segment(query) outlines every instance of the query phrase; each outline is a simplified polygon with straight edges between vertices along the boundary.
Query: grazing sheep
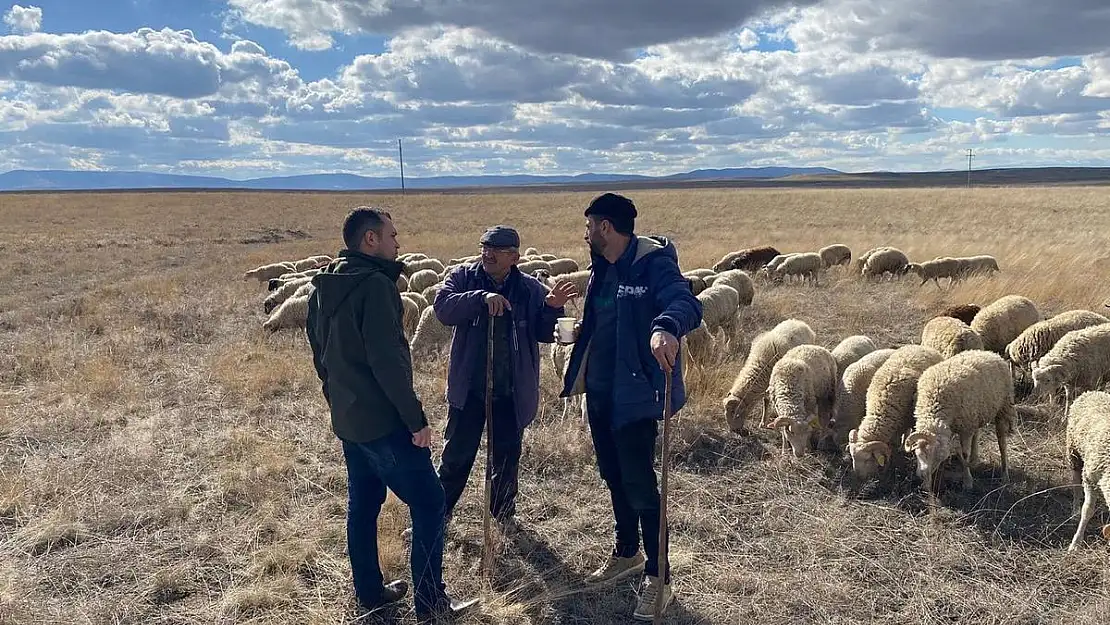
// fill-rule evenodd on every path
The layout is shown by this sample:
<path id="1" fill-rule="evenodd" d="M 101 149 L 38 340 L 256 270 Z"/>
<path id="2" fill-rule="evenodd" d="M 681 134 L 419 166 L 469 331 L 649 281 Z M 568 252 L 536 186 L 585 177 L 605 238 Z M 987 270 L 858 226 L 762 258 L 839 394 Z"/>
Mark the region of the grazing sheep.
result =
<path id="1" fill-rule="evenodd" d="M 854 273 L 861 274 L 864 267 L 867 261 L 872 255 L 881 250 L 893 249 L 885 246 L 881 246 L 867 250 L 858 257 L 854 262 L 852 266 L 852 270 Z"/>
<path id="2" fill-rule="evenodd" d="M 873 351 L 847 366 L 840 378 L 837 391 L 837 399 L 833 422 L 834 442 L 839 446 L 845 445 L 848 440 L 849 432 L 858 428 L 866 412 L 866 398 L 869 386 L 879 367 L 896 351 L 892 347 Z"/>
<path id="3" fill-rule="evenodd" d="M 754 285 L 749 275 L 741 270 L 728 270 L 717 275 L 710 286 L 724 285 L 729 286 L 735 289 L 739 295 L 739 304 L 742 306 L 750 306 L 754 298 Z"/>
<path id="4" fill-rule="evenodd" d="M 320 273 L 323 270 L 317 269 L 306 270 L 306 271 L 282 274 L 280 277 L 270 279 L 267 284 L 270 292 L 278 289 L 288 282 L 302 278 L 309 278 Z"/>
<path id="5" fill-rule="evenodd" d="M 733 287 L 718 284 L 710 287 L 696 296 L 702 306 L 703 312 L 703 321 L 710 332 L 714 332 L 719 328 L 724 328 L 730 332 L 735 328 L 740 301 L 740 295 Z"/>
<path id="6" fill-rule="evenodd" d="M 681 343 L 688 358 L 688 362 L 695 365 L 702 366 L 708 359 L 712 352 L 715 342 L 713 335 L 709 330 L 703 318 L 703 320 L 699 326 L 681 338 Z"/>
<path id="7" fill-rule="evenodd" d="M 695 276 L 690 276 L 685 278 L 689 286 L 691 291 L 695 296 L 705 291 L 708 287 L 708 286 L 703 278 Z"/>
<path id="8" fill-rule="evenodd" d="M 529 275 L 533 275 L 537 270 L 542 270 L 553 276 L 556 275 L 548 261 L 536 260 L 534 261 L 521 262 L 517 264 L 517 268 L 523 273 Z"/>
<path id="9" fill-rule="evenodd" d="M 874 475 L 893 458 L 892 451 L 900 442 L 902 436 L 912 425 L 918 380 L 924 371 L 943 360 L 941 354 L 932 348 L 912 344 L 897 348 L 876 371 L 867 389 L 865 401 L 865 413 L 858 428 L 849 432 L 847 450 L 851 457 L 855 475 L 861 479 L 867 479 Z"/>
<path id="10" fill-rule="evenodd" d="M 851 251 L 848 246 L 841 244 L 832 244 L 822 248 L 818 252 L 822 259 L 824 268 L 828 268 L 841 265 L 848 266 L 851 261 Z"/>
<path id="11" fill-rule="evenodd" d="M 559 259 L 559 257 L 553 254 L 545 253 L 540 255 L 540 260 L 549 261 L 547 262 L 553 261 Z"/>
<path id="12" fill-rule="evenodd" d="M 470 256 L 459 258 L 449 259 L 447 266 L 450 267 L 466 264 L 470 264 L 478 261 L 482 257 L 479 255 Z"/>
<path id="13" fill-rule="evenodd" d="M 550 275 L 555 276 L 567 274 L 575 272 L 579 270 L 579 265 L 574 259 L 566 258 L 547 260 L 549 266 L 548 268 Z"/>
<path id="14" fill-rule="evenodd" d="M 795 256 L 798 253 L 790 253 L 786 254 L 780 254 L 771 259 L 762 269 L 769 273 L 773 273 L 784 262 L 791 257 Z"/>
<path id="15" fill-rule="evenodd" d="M 442 323 L 435 314 L 435 309 L 430 306 L 421 312 L 415 331 L 410 341 L 411 356 L 415 358 L 432 358 L 439 352 L 448 347 L 453 335 L 453 328 Z"/>
<path id="16" fill-rule="evenodd" d="M 970 325 L 975 316 L 981 309 L 978 305 L 966 303 L 964 304 L 958 304 L 950 306 L 935 316 L 945 316 L 958 319 L 966 324 Z"/>
<path id="17" fill-rule="evenodd" d="M 999 267 L 997 261 L 993 256 L 987 255 L 977 255 L 977 256 L 957 258 L 959 276 L 963 278 L 978 275 L 990 274 L 999 271 Z"/>
<path id="18" fill-rule="evenodd" d="M 409 291 L 401 293 L 402 298 L 408 299 L 414 302 L 418 307 L 421 312 L 425 309 L 429 307 L 429 303 L 422 294 Z"/>
<path id="19" fill-rule="evenodd" d="M 302 272 L 319 267 L 322 263 L 326 264 L 331 262 L 332 258 L 330 256 L 322 255 L 308 257 L 292 262 L 295 272 Z"/>
<path id="20" fill-rule="evenodd" d="M 756 271 L 763 267 L 771 260 L 781 254 L 778 249 L 768 246 L 752 248 L 739 251 L 735 256 L 731 258 L 727 264 L 720 269 L 713 268 L 717 271 L 725 271 L 729 269 L 749 271 Z"/>
<path id="21" fill-rule="evenodd" d="M 699 277 L 705 279 L 717 275 L 718 272 L 711 269 L 701 268 L 690 270 L 682 273 L 683 277 Z"/>
<path id="22" fill-rule="evenodd" d="M 414 274 L 423 270 L 432 270 L 437 276 L 443 272 L 445 268 L 444 264 L 437 259 L 431 258 L 425 258 L 425 259 L 406 261 L 403 270 L 404 274 L 410 278 Z"/>
<path id="23" fill-rule="evenodd" d="M 1034 386 L 1031 399 L 1035 399 L 1054 392 L 1063 386 L 1066 399 L 1078 391 L 1095 390 L 1103 379 L 1110 375 L 1110 324 L 1100 324 L 1069 332 L 1059 339 L 1049 351 L 1039 359 L 1037 365 L 1032 371 Z"/>
<path id="24" fill-rule="evenodd" d="M 397 259 L 399 262 L 406 263 L 414 261 L 419 261 L 426 260 L 429 258 L 426 254 L 420 253 L 405 253 L 397 256 Z"/>
<path id="25" fill-rule="evenodd" d="M 1054 346 L 1058 340 L 1071 331 L 1102 324 L 1110 323 L 1110 318 L 1087 310 L 1071 310 L 1037 322 L 1028 327 L 1016 338 L 1006 346 L 1005 352 L 1010 361 L 1022 368 L 1032 366 Z"/>
<path id="26" fill-rule="evenodd" d="M 899 277 L 905 274 L 908 269 L 909 261 L 905 253 L 896 248 L 883 248 L 873 253 L 867 258 L 861 271 L 861 275 L 868 279 L 880 279 L 889 274 L 893 277 Z"/>
<path id="27" fill-rule="evenodd" d="M 398 291 L 403 293 L 409 291 L 410 287 L 410 283 L 408 278 L 402 273 L 398 277 L 396 284 Z"/>
<path id="28" fill-rule="evenodd" d="M 784 456 L 788 443 L 796 457 L 804 456 L 814 438 L 821 439 L 828 433 L 835 404 L 837 384 L 836 361 L 830 351 L 818 345 L 805 344 L 791 347 L 773 367 L 769 378 L 768 401 L 777 417 L 765 427 L 779 430 L 782 436 Z"/>
<path id="29" fill-rule="evenodd" d="M 1028 298 L 1017 295 L 1007 295 L 982 308 L 975 316 L 970 325 L 982 338 L 984 349 L 1002 354 L 1008 344 L 1016 338 L 1028 327 L 1041 320 L 1041 316 L 1034 303 Z"/>
<path id="30" fill-rule="evenodd" d="M 1013 383 L 1008 363 L 998 354 L 983 350 L 973 350 L 960 353 L 927 369 L 919 378 L 914 413 L 915 425 L 913 431 L 906 437 L 903 448 L 917 457 L 917 474 L 922 478 L 927 491 L 932 491 L 932 478 L 939 465 L 952 455 L 956 455 L 963 463 L 963 487 L 969 490 L 973 484 L 970 470 L 977 457 L 980 427 L 994 423 L 1000 455 L 1003 481 L 1008 480 L 1007 436 L 1012 433 L 1016 418 Z"/>
<path id="31" fill-rule="evenodd" d="M 271 279 L 276 278 L 284 274 L 296 272 L 297 268 L 293 263 L 287 262 L 278 262 L 257 267 L 244 273 L 243 280 L 245 281 L 253 278 L 262 283 L 266 283 Z"/>
<path id="32" fill-rule="evenodd" d="M 263 308 L 266 314 L 270 314 L 273 310 L 295 294 L 303 285 L 311 282 L 312 277 L 307 277 L 287 282 L 277 290 L 271 292 L 264 301 Z"/>
<path id="33" fill-rule="evenodd" d="M 535 276 L 550 287 L 554 287 L 557 283 L 564 282 L 570 282 L 574 284 L 578 293 L 582 294 L 586 293 L 591 274 L 591 270 L 581 270 L 575 272 L 544 278 L 542 274 Z"/>
<path id="34" fill-rule="evenodd" d="M 720 272 L 731 268 L 731 264 L 732 260 L 741 254 L 743 250 L 738 250 L 726 254 L 716 263 L 712 266 L 713 272 Z"/>
<path id="35" fill-rule="evenodd" d="M 838 378 L 842 376 L 846 368 L 866 355 L 878 349 L 878 347 L 873 340 L 866 336 L 862 335 L 853 335 L 842 340 L 831 352 L 837 363 L 837 374 Z"/>
<path id="36" fill-rule="evenodd" d="M 429 270 L 421 270 L 409 276 L 409 288 L 415 292 L 422 292 L 429 287 L 440 282 L 439 276 L 435 271 Z"/>
<path id="37" fill-rule="evenodd" d="M 422 310 L 413 298 L 403 297 L 401 299 L 403 309 L 402 322 L 403 332 L 407 338 L 411 338 L 416 329 Z"/>
<path id="38" fill-rule="evenodd" d="M 813 344 L 816 339 L 815 334 L 808 324 L 798 319 L 786 319 L 770 330 L 759 335 L 754 339 L 744 365 L 736 377 L 732 386 L 722 402 L 727 423 L 731 431 L 744 435 L 750 433 L 744 422 L 754 405 L 764 397 L 767 390 L 773 365 L 790 349 L 800 344 Z"/>
<path id="39" fill-rule="evenodd" d="M 1073 489 L 1073 513 L 1080 516 L 1077 528 L 1069 547 L 1069 551 L 1077 550 L 1093 513 L 1097 497 L 1097 489 L 1101 490 L 1104 502 L 1110 502 L 1110 394 L 1100 391 L 1087 391 L 1080 395 L 1071 406 L 1067 414 L 1066 437 L 1066 458 L 1071 474 L 1071 482 Z M 1080 492 L 1084 498 L 1080 509 Z"/>
<path id="40" fill-rule="evenodd" d="M 956 354 L 965 351 L 983 349 L 983 342 L 981 337 L 965 323 L 953 317 L 942 316 L 934 318 L 927 322 L 922 331 L 921 345 L 937 350 L 946 359 L 950 358 Z"/>
<path id="41" fill-rule="evenodd" d="M 271 332 L 275 332 L 285 328 L 305 328 L 308 314 L 308 301 L 314 291 L 314 286 L 309 283 L 301 287 L 308 287 L 307 292 L 300 290 L 293 296 L 283 302 L 274 310 L 263 324 L 263 328 Z"/>
<path id="42" fill-rule="evenodd" d="M 425 300 L 429 302 L 434 302 L 435 299 L 438 292 L 443 286 L 443 282 L 437 282 L 437 283 L 427 287 L 420 292 L 420 293 Z"/>
<path id="43" fill-rule="evenodd" d="M 933 260 L 927 261 L 920 263 L 910 263 L 907 270 L 919 276 L 922 280 L 920 286 L 931 280 L 940 288 L 939 281 L 940 278 L 949 278 L 949 287 L 958 280 L 960 275 L 960 265 L 957 259 L 949 257 L 940 257 Z"/>
<path id="44" fill-rule="evenodd" d="M 816 252 L 797 253 L 783 261 L 773 272 L 773 276 L 780 279 L 790 276 L 801 276 L 803 284 L 809 278 L 817 285 L 819 272 L 824 268 L 823 261 L 820 255 Z"/>

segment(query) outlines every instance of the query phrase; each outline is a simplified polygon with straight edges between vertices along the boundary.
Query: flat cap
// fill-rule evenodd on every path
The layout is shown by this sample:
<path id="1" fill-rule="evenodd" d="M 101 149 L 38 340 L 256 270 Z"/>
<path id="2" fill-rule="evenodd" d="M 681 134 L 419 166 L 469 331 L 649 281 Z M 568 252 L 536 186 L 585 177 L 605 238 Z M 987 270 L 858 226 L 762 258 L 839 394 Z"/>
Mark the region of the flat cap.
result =
<path id="1" fill-rule="evenodd" d="M 487 246 L 498 248 L 517 248 L 521 245 L 519 235 L 516 230 L 511 227 L 504 225 L 498 225 L 488 228 L 481 238 L 480 243 Z"/>

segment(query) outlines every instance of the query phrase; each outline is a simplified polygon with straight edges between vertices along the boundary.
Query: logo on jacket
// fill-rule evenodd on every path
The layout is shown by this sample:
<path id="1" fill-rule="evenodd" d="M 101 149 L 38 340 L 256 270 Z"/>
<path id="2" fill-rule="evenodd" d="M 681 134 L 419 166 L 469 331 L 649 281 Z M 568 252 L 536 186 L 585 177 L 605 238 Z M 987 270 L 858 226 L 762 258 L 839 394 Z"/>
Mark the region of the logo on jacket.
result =
<path id="1" fill-rule="evenodd" d="M 648 286 L 618 285 L 617 294 L 618 299 L 629 297 L 636 298 L 640 298 L 647 294 L 648 290 Z"/>

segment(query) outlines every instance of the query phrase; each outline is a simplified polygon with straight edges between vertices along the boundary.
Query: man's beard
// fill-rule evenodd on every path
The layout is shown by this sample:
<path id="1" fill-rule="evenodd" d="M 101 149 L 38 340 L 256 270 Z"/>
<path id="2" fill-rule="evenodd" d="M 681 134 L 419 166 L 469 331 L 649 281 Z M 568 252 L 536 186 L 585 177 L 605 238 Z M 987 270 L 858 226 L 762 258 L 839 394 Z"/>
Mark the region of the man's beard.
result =
<path id="1" fill-rule="evenodd" d="M 590 240 L 588 243 L 590 248 L 593 253 L 600 256 L 604 256 L 604 246 L 603 242 L 594 240 Z"/>

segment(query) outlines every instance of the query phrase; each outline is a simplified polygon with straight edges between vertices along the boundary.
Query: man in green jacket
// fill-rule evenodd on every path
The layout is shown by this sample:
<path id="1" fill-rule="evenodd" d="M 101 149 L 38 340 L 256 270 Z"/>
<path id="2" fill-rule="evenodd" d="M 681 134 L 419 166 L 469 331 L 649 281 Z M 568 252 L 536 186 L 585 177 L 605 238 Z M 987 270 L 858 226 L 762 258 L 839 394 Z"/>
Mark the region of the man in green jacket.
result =
<path id="1" fill-rule="evenodd" d="M 342 228 L 345 248 L 325 270 L 313 278 L 314 294 L 310 297 L 306 330 L 324 396 L 330 408 L 332 429 L 341 442 L 348 474 L 347 544 L 356 598 L 362 609 L 373 610 L 400 601 L 409 589 L 402 579 L 384 585 L 379 563 L 377 539 L 378 518 L 388 487 L 410 508 L 413 530 L 411 561 L 415 609 L 419 619 L 460 612 L 476 602 L 456 602 L 447 595 L 442 577 L 445 495 L 430 458 L 431 433 L 422 405 L 414 391 L 411 357 L 402 326 L 402 306 L 396 283 L 404 265 L 397 261 L 397 231 L 388 212 L 378 208 L 356 207 L 347 217 Z"/>

